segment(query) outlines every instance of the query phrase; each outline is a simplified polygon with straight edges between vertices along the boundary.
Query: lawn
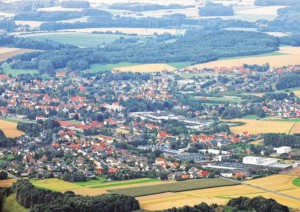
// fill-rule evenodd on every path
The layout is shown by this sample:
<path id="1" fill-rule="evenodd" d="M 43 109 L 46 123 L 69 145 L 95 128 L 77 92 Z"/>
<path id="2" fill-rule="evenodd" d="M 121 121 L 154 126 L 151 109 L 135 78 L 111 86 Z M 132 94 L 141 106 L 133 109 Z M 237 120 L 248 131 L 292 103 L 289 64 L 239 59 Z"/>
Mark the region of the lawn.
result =
<path id="1" fill-rule="evenodd" d="M 137 37 L 135 36 L 120 35 L 110 34 L 94 34 L 90 33 L 70 32 L 59 32 L 55 33 L 41 33 L 28 35 L 24 36 L 32 39 L 40 41 L 49 40 L 55 41 L 60 43 L 73 45 L 81 47 L 92 48 L 99 46 L 103 46 L 103 45 L 111 43 L 118 39 L 122 37 L 127 38 Z M 137 36 L 143 38 L 147 36 Z"/>
<path id="2" fill-rule="evenodd" d="M 300 187 L 300 177 L 296 178 L 295 178 L 292 183 L 294 183 L 292 184 L 298 187 Z"/>
<path id="3" fill-rule="evenodd" d="M 12 194 L 6 198 L 5 199 L 3 205 L 3 210 L 1 211 L 6 212 L 26 212 L 30 210 L 28 209 L 27 209 L 20 205 L 16 200 L 16 194 Z"/>
<path id="4" fill-rule="evenodd" d="M 132 66 L 138 65 L 140 64 L 132 63 L 118 63 L 116 64 L 95 64 L 91 65 L 89 69 L 85 72 L 91 73 L 95 73 L 108 71 L 112 71 L 112 69 L 116 68 Z"/>
<path id="5" fill-rule="evenodd" d="M 167 184 L 159 185 L 154 185 L 150 187 L 148 186 L 144 186 L 133 188 L 128 188 L 120 189 L 108 190 L 112 193 L 115 193 L 133 196 L 137 197 L 138 196 L 143 196 L 162 193 L 169 192 L 176 192 L 193 190 L 200 189 L 217 187 L 224 186 L 236 185 L 239 184 L 222 178 L 214 178 L 212 179 L 202 179 L 192 180 L 180 182 L 176 182 Z"/>
<path id="6" fill-rule="evenodd" d="M 21 74 L 36 74 L 39 72 L 36 70 L 27 70 L 17 69 L 13 69 L 9 66 L 11 65 L 5 65 L 3 68 L 4 72 L 6 75 L 10 75 L 11 73 L 12 77 L 15 77 Z"/>
<path id="7" fill-rule="evenodd" d="M 237 97 L 204 97 L 201 96 L 197 98 L 207 98 L 207 100 L 203 100 L 205 101 L 210 102 L 224 102 L 233 103 L 237 103 L 241 102 L 241 98 Z M 201 100 L 203 101 L 202 99 Z"/>

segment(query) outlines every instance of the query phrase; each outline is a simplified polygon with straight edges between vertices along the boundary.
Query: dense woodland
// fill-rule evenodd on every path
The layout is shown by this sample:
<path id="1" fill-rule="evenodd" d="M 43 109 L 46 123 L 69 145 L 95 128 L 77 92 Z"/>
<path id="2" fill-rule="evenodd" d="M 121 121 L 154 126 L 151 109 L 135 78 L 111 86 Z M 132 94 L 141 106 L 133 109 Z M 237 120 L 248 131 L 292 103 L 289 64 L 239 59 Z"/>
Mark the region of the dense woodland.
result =
<path id="1" fill-rule="evenodd" d="M 99 196 L 92 196 L 94 197 L 86 196 L 87 197 L 75 195 L 74 192 L 69 191 L 64 193 L 41 189 L 35 187 L 27 180 L 19 180 L 12 186 L 12 191 L 16 194 L 16 198 L 17 202 L 26 208 L 30 208 L 32 212 L 59 211 L 68 211 L 77 212 L 81 211 L 92 212 L 110 212 L 114 211 L 123 212 L 127 212 L 136 210 L 140 209 L 139 202 L 133 197 L 123 195 L 111 194 L 107 194 Z"/>
<path id="2" fill-rule="evenodd" d="M 186 6 L 177 4 L 164 5 L 156 4 L 150 4 L 132 3 L 115 3 L 113 4 L 108 6 L 109 9 L 120 10 L 127 10 L 135 12 L 153 11 L 158 10 L 177 9 L 184 9 L 189 7 L 190 6 Z"/>
<path id="3" fill-rule="evenodd" d="M 299 71 L 295 72 L 297 71 L 294 72 L 285 74 L 285 75 L 280 76 L 279 80 L 278 81 L 275 86 L 277 87 L 275 88 L 279 90 L 283 89 L 292 88 L 300 86 L 300 73 Z"/>
<path id="4" fill-rule="evenodd" d="M 291 135 L 276 133 L 271 133 L 269 134 L 265 134 L 263 135 L 264 143 L 267 146 L 279 147 L 282 146 L 289 146 L 293 148 L 299 148 L 300 146 L 300 136 L 298 135 Z"/>
<path id="5" fill-rule="evenodd" d="M 70 11 L 66 12 L 66 11 L 45 12 L 26 12 L 17 14 L 14 18 L 14 20 L 29 21 L 40 21 L 51 22 L 63 20 L 79 18 L 85 16 L 89 16 L 93 17 L 94 16 L 98 18 L 99 19 L 106 19 L 104 18 L 110 19 L 112 18 L 112 14 L 108 12 L 102 10 L 92 9 L 84 9 L 80 12 L 74 12 Z"/>
<path id="6" fill-rule="evenodd" d="M 188 61 L 196 63 L 201 63 L 211 61 L 223 57 L 243 56 L 271 52 L 278 50 L 279 43 L 277 39 L 271 36 L 261 33 L 238 31 L 229 31 L 207 32 L 198 30 L 196 31 L 187 31 L 184 36 L 180 36 L 173 42 L 167 42 L 163 39 L 150 38 L 142 42 L 128 42 L 123 38 L 122 42 L 119 40 L 102 48 L 84 49 L 69 49 L 57 51 L 51 51 L 25 54 L 14 57 L 8 61 L 15 61 L 12 65 L 13 68 L 29 69 L 37 69 L 43 73 L 54 74 L 56 69 L 67 68 L 72 71 L 78 71 L 87 69 L 92 64 L 99 63 L 103 64 L 108 63 L 131 62 L 132 63 L 153 63 L 186 62 Z M 216 43 L 218 43 L 218 47 L 216 49 Z"/>
<path id="7" fill-rule="evenodd" d="M 60 50 L 62 49 L 77 48 L 74 46 L 66 44 L 62 44 L 54 41 L 49 40 L 41 41 L 33 41 L 32 39 L 19 37 L 8 35 L 2 34 L 4 35 L 0 35 L 0 46 L 10 47 L 21 48 L 33 49 L 40 50 Z M 31 53 L 32 55 L 30 56 L 34 56 L 38 54 L 39 53 Z"/>
<path id="8" fill-rule="evenodd" d="M 228 202 L 226 206 L 219 206 L 216 204 L 209 205 L 205 203 L 202 203 L 198 205 L 192 206 L 194 207 L 186 206 L 179 208 L 173 208 L 161 211 L 164 212 L 210 212 L 217 211 L 221 212 L 226 211 L 247 211 L 268 212 L 290 212 L 289 208 L 276 202 L 274 199 L 267 199 L 261 196 L 252 198 L 244 197 L 240 197 L 232 199 Z"/>
<path id="9" fill-rule="evenodd" d="M 89 1 L 78 1 L 74 0 L 76 1 L 62 1 L 61 3 L 61 7 L 66 8 L 89 8 L 90 6 L 90 5 Z"/>
<path id="10" fill-rule="evenodd" d="M 297 4 L 300 2 L 297 0 L 256 0 L 255 3 L 256 6 L 292 6 Z"/>
<path id="11" fill-rule="evenodd" d="M 223 4 L 207 3 L 205 6 L 200 8 L 199 11 L 199 16 L 230 16 L 234 15 L 234 12 L 232 6 L 224 6 Z"/>

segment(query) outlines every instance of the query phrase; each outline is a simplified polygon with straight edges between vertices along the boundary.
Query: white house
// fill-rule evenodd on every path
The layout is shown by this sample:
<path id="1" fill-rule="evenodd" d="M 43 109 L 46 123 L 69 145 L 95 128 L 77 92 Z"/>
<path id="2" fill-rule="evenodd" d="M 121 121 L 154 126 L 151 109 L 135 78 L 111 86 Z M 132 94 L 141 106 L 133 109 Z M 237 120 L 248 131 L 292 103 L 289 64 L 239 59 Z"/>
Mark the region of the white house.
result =
<path id="1" fill-rule="evenodd" d="M 285 146 L 281 146 L 283 147 L 274 148 L 274 150 L 275 150 L 277 154 L 285 154 L 286 152 L 286 154 L 290 153 L 292 149 L 290 148 L 292 147 Z"/>
<path id="2" fill-rule="evenodd" d="M 243 160 L 243 164 L 248 164 L 257 165 L 261 163 L 262 162 L 262 158 L 261 157 L 247 156 L 248 157 L 244 157 Z"/>

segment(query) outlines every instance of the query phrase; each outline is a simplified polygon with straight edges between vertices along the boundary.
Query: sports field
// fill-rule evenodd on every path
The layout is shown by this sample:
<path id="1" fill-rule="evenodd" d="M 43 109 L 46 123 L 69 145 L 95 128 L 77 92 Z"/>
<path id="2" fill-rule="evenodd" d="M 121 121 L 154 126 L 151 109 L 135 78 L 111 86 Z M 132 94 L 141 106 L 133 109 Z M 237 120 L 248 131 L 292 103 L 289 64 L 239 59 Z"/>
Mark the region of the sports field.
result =
<path id="1" fill-rule="evenodd" d="M 15 138 L 23 135 L 25 134 L 21 131 L 17 129 L 17 123 L 4 120 L 0 120 L 0 129 L 4 132 L 5 136 L 9 137 L 10 138 Z"/>

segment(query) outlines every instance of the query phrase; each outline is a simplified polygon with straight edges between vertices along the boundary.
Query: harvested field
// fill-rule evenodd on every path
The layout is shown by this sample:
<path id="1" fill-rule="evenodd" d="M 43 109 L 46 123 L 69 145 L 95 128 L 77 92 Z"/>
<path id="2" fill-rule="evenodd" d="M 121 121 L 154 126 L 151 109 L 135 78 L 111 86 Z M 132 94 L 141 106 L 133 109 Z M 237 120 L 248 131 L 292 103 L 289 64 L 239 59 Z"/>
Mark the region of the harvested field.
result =
<path id="1" fill-rule="evenodd" d="M 300 176 L 300 167 L 298 167 L 294 169 L 290 172 L 289 171 L 289 175 L 296 176 Z"/>
<path id="2" fill-rule="evenodd" d="M 77 29 L 61 30 L 59 31 L 68 32 L 80 32 L 84 33 L 101 32 L 106 32 L 110 31 L 114 33 L 117 32 L 125 33 L 128 34 L 147 35 L 154 35 L 155 33 L 160 34 L 169 33 L 173 35 L 180 34 L 184 34 L 185 30 L 171 29 L 166 29 L 156 28 L 158 29 L 152 28 L 87 28 L 83 29 Z"/>
<path id="3" fill-rule="evenodd" d="M 165 64 L 143 64 L 145 65 L 140 65 L 124 67 L 116 68 L 121 72 L 139 72 L 144 73 L 159 72 L 166 71 L 166 70 L 171 72 L 176 70 L 176 68 L 172 66 Z"/>
<path id="4" fill-rule="evenodd" d="M 120 189 L 116 189 L 110 190 L 109 191 L 113 193 L 123 194 L 137 197 L 138 196 L 143 196 L 162 193 L 169 192 L 176 192 L 192 190 L 208 188 L 224 186 L 236 185 L 237 183 L 221 178 L 215 178 L 211 179 L 204 179 L 192 180 L 181 182 L 176 182 L 164 185 L 158 185 L 149 187 L 143 186 L 135 188 Z"/>
<path id="5" fill-rule="evenodd" d="M 294 122 L 274 121 L 255 120 L 245 119 L 233 119 L 229 121 L 232 122 L 241 122 L 245 123 L 244 125 L 231 127 L 231 131 L 238 134 L 247 131 L 252 134 L 271 133 L 289 133 L 294 124 Z"/>
<path id="6" fill-rule="evenodd" d="M 17 123 L 3 120 L 0 120 L 0 128 L 4 133 L 7 137 L 11 138 L 15 138 L 23 135 L 25 134 L 21 131 L 17 129 Z"/>
<path id="7" fill-rule="evenodd" d="M 226 204 L 230 199 L 235 198 L 241 196 L 254 197 L 258 196 L 262 196 L 266 198 L 272 198 L 279 202 L 292 208 L 300 208 L 300 201 L 295 200 L 291 198 L 285 197 L 278 194 L 271 193 L 261 189 L 248 186 L 249 185 L 237 185 L 235 186 L 231 186 L 212 188 L 203 189 L 188 191 L 172 193 L 165 193 L 153 195 L 139 197 L 137 198 L 140 202 L 142 208 L 146 210 L 160 210 L 175 207 L 181 207 L 185 205 L 189 205 L 192 206 L 199 203 L 204 202 L 209 203 Z M 269 177 L 246 181 L 246 183 L 257 185 L 264 188 L 274 190 L 278 190 L 282 193 L 297 197 L 300 195 L 300 189 L 292 185 L 292 180 L 296 177 L 285 175 L 275 175 Z"/>
<path id="8" fill-rule="evenodd" d="M 50 178 L 48 179 L 32 181 L 33 185 L 39 188 L 49 189 L 50 190 L 63 192 L 66 191 L 75 191 L 78 189 L 83 188 L 79 185 L 76 185 L 76 184 L 58 179 L 54 178 Z"/>
<path id="9" fill-rule="evenodd" d="M 297 122 L 292 128 L 290 132 L 290 134 L 293 134 L 300 133 L 300 122 Z"/>
<path id="10" fill-rule="evenodd" d="M 36 50 L 27 49 L 11 48 L 4 47 L 0 47 L 0 62 L 4 61 L 9 58 L 10 58 L 19 54 L 27 53 L 28 52 L 32 52 Z"/>
<path id="11" fill-rule="evenodd" d="M 280 49 L 278 52 L 262 55 L 258 55 L 254 56 L 244 57 L 229 59 L 224 59 L 216 61 L 200 64 L 191 67 L 196 67 L 199 69 L 206 68 L 223 67 L 242 66 L 245 64 L 253 64 L 262 65 L 268 63 L 269 63 L 271 67 L 279 67 L 291 65 L 299 65 L 300 63 L 299 59 L 300 57 L 300 47 L 280 47 Z"/>
<path id="12" fill-rule="evenodd" d="M 14 22 L 18 25 L 24 26 L 27 25 L 32 28 L 39 28 L 43 22 L 39 21 L 16 21 Z"/>
<path id="13" fill-rule="evenodd" d="M 247 181 L 248 184 L 254 185 L 265 188 L 277 191 L 285 190 L 289 189 L 293 189 L 298 188 L 292 183 L 295 178 L 295 176 L 285 175 L 273 175 L 266 177 Z"/>
<path id="14" fill-rule="evenodd" d="M 4 180 L 0 180 L 0 188 L 4 188 L 12 186 L 13 183 L 16 182 L 17 179 L 8 179 Z"/>

